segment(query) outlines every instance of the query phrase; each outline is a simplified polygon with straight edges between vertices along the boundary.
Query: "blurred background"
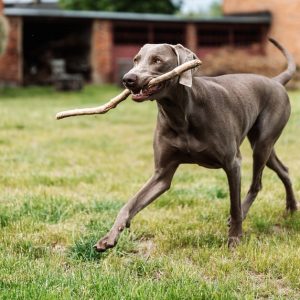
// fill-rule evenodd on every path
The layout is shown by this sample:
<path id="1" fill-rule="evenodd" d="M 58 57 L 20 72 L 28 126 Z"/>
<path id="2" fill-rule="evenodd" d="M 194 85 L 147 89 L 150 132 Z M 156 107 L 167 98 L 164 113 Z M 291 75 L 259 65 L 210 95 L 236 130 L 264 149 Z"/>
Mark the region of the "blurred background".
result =
<path id="1" fill-rule="evenodd" d="M 196 53 L 203 61 L 203 74 L 212 75 L 240 72 L 252 72 L 272 76 L 279 72 L 284 66 L 284 60 L 280 54 L 268 41 L 268 36 L 274 37 L 292 52 L 299 66 L 300 63 L 300 0 L 289 1 L 288 5 L 282 0 L 247 0 L 243 1 L 233 0 L 191 0 L 135 1 L 121 0 L 115 1 L 97 0 L 0 0 L 0 9 L 5 18 L 1 18 L 2 27 L 0 31 L 3 56 L 0 59 L 0 86 L 39 85 L 55 84 L 58 89 L 81 89 L 85 83 L 119 83 L 123 75 L 131 66 L 132 58 L 144 43 L 167 43 L 174 44 L 181 43 Z M 298 87 L 299 74 L 289 86 Z"/>
<path id="2" fill-rule="evenodd" d="M 148 101 L 138 104 L 128 99 L 106 115 L 79 117 L 56 121 L 55 114 L 60 111 L 78 107 L 93 107 L 103 104 L 120 93 L 120 79 L 132 64 L 132 58 L 144 43 L 181 43 L 196 53 L 203 62 L 202 74 L 215 75 L 238 72 L 252 72 L 272 76 L 279 73 L 286 65 L 281 53 L 267 39 L 272 36 L 290 50 L 300 66 L 300 0 L 92 0 L 26 1 L 0 0 L 0 266 L 0 299 L 79 299 L 142 299 L 300 299 L 300 212 L 289 216 L 284 212 L 285 192 L 275 173 L 265 168 L 263 180 L 263 189 L 245 222 L 243 241 L 233 254 L 227 247 L 227 221 L 229 209 L 229 194 L 226 176 L 223 171 L 201 168 L 197 165 L 182 165 L 174 177 L 172 188 L 135 218 L 131 230 L 124 232 L 116 248 L 103 254 L 96 253 L 92 245 L 111 228 L 117 214 L 126 201 L 143 185 L 153 172 L 153 154 L 152 141 L 157 115 L 156 103 Z M 288 124 L 276 145 L 276 152 L 289 168 L 297 199 L 300 199 L 300 89 L 289 91 L 292 113 Z M 252 149 L 246 141 L 241 148 L 243 155 L 242 196 L 247 195 L 252 175 Z M 290 86 L 296 88 L 300 81 L 298 74 Z M 80 90 L 84 88 L 81 92 L 63 92 L 67 90 Z"/>

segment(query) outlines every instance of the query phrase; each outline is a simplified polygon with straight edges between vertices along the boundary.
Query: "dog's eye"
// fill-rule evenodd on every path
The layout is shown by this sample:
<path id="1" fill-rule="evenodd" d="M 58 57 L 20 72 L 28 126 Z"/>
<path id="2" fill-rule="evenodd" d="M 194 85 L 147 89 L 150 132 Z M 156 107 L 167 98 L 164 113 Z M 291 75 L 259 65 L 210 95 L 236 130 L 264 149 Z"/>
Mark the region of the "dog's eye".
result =
<path id="1" fill-rule="evenodd" d="M 139 56 L 135 57 L 133 60 L 133 64 L 135 65 L 139 62 L 140 58 Z"/>
<path id="2" fill-rule="evenodd" d="M 153 60 L 154 65 L 155 64 L 159 64 L 163 62 L 162 61 L 159 57 L 154 57 Z"/>

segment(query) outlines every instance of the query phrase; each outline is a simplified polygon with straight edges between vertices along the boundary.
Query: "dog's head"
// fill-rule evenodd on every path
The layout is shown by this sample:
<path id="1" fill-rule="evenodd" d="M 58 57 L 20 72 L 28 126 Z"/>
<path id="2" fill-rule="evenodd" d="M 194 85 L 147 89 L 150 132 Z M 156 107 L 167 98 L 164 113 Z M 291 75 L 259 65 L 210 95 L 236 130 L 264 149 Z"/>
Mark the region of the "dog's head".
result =
<path id="1" fill-rule="evenodd" d="M 190 87 L 192 86 L 192 70 L 189 70 L 183 73 L 180 77 L 163 83 L 147 88 L 147 86 L 151 79 L 170 71 L 177 66 L 189 61 L 198 58 L 193 52 L 179 44 L 175 45 L 163 44 L 145 44 L 140 50 L 133 60 L 134 66 L 129 72 L 124 75 L 123 80 L 124 86 L 132 91 L 132 99 L 139 102 L 146 100 L 153 100 L 162 98 L 174 84 L 181 84 Z"/>

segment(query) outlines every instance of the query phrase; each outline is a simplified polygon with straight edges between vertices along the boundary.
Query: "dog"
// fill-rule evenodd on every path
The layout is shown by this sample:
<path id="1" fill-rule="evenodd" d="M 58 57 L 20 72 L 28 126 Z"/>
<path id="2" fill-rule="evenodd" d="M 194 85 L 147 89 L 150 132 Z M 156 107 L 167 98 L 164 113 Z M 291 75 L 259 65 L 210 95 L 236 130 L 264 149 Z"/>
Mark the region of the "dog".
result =
<path id="1" fill-rule="evenodd" d="M 230 210 L 228 244 L 231 248 L 238 244 L 242 236 L 242 223 L 262 186 L 261 181 L 263 171 L 266 165 L 276 173 L 284 185 L 286 193 L 286 209 L 290 212 L 297 211 L 297 204 L 288 171 L 287 167 L 280 161 L 275 152 L 274 145 L 281 134 L 289 118 L 291 112 L 289 98 L 284 86 L 292 77 L 296 68 L 292 55 L 274 39 L 269 40 L 282 52 L 287 61 L 287 69 L 276 77 L 272 78 L 254 74 L 233 74 L 214 77 L 202 77 L 198 70 L 191 70 L 184 72 L 181 76 L 150 88 L 146 87 L 151 79 L 167 72 L 179 65 L 190 60 L 197 58 L 193 52 L 181 45 L 157 44 L 147 44 L 143 46 L 133 60 L 133 68 L 123 76 L 123 83 L 132 93 L 132 99 L 137 102 L 149 100 L 157 100 L 158 114 L 153 146 L 155 170 L 153 175 L 141 189 L 120 211 L 110 232 L 99 240 L 95 246 L 96 251 L 102 252 L 116 245 L 119 235 L 128 226 L 135 215 L 170 188 L 173 175 L 180 164 L 197 164 L 204 167 L 213 169 L 222 168 L 227 176 L 230 194 Z M 249 140 L 253 151 L 253 176 L 251 185 L 243 203 L 241 205 L 241 160 L 240 145 L 247 136 Z"/>

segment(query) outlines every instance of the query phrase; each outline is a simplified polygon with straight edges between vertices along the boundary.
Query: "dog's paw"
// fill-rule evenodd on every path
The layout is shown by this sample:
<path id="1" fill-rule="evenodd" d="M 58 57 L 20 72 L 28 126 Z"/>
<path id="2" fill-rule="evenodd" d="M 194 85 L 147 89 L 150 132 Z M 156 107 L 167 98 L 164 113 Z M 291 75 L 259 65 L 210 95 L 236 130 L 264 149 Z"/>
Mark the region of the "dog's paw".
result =
<path id="1" fill-rule="evenodd" d="M 228 247 L 229 249 L 233 249 L 235 248 L 239 245 L 241 240 L 240 241 L 240 237 L 229 237 L 228 240 Z"/>
<path id="2" fill-rule="evenodd" d="M 125 228 L 125 227 L 130 226 L 130 225 L 129 221 L 128 223 L 121 222 L 123 223 L 118 223 L 114 225 L 107 235 L 106 235 L 101 239 L 94 245 L 94 249 L 98 252 L 102 252 L 106 251 L 106 250 L 114 247 L 117 243 L 119 237 L 121 233 Z"/>
<path id="3" fill-rule="evenodd" d="M 100 252 L 104 252 L 108 249 L 112 248 L 116 245 L 117 241 L 116 238 L 113 238 L 109 236 L 111 235 L 106 235 L 106 236 L 99 240 L 94 246 L 95 251 Z"/>
<path id="4" fill-rule="evenodd" d="M 300 203 L 295 202 L 293 203 L 289 203 L 286 208 L 286 212 L 290 214 L 292 214 L 298 210 L 299 204 Z"/>

